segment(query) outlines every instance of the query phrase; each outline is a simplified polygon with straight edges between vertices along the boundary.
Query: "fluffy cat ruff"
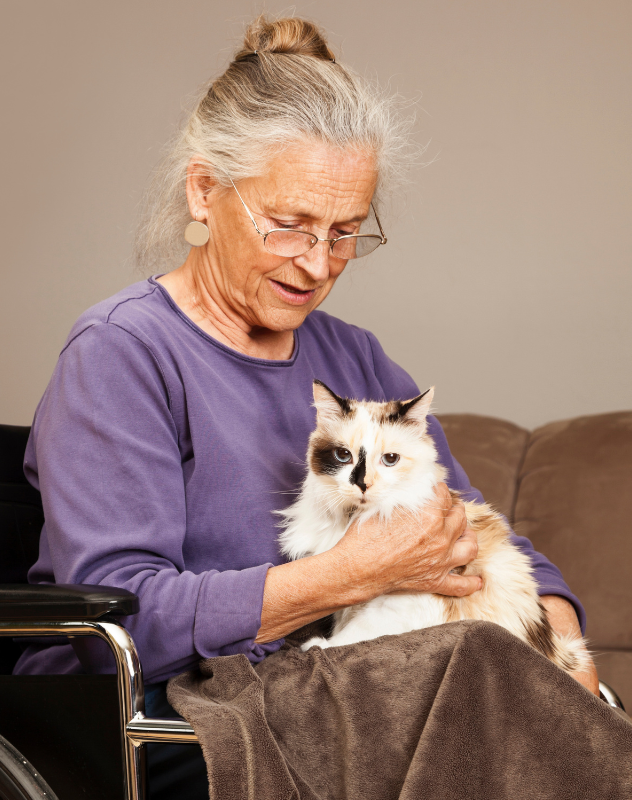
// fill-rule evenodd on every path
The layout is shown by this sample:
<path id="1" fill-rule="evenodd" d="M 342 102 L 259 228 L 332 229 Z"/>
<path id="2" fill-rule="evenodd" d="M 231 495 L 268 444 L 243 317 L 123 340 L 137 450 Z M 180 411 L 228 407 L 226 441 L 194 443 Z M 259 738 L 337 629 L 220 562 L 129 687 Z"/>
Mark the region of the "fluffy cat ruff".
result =
<path id="1" fill-rule="evenodd" d="M 334 547 L 343 537 L 351 523 L 377 515 L 387 520 L 396 509 L 416 513 L 432 498 L 435 486 L 446 478 L 446 471 L 437 462 L 437 451 L 428 433 L 426 420 L 434 390 L 406 402 L 377 403 L 348 400 L 337 396 L 322 383 L 315 381 L 314 394 L 318 418 L 317 428 L 310 437 L 308 452 L 309 471 L 296 502 L 281 513 L 281 550 L 291 559 L 320 554 Z M 329 639 L 314 638 L 303 645 L 303 650 L 317 644 L 323 648 L 351 643 L 465 619 L 487 620 L 503 626 L 568 673 L 583 671 L 591 661 L 581 637 L 561 637 L 553 631 L 540 601 L 530 559 L 509 541 L 509 527 L 503 517 L 485 504 L 464 503 L 469 527 L 477 533 L 479 549 L 476 560 L 455 571 L 465 575 L 481 575 L 484 588 L 463 599 L 426 593 L 382 595 L 366 603 L 335 613 L 333 633 Z"/>

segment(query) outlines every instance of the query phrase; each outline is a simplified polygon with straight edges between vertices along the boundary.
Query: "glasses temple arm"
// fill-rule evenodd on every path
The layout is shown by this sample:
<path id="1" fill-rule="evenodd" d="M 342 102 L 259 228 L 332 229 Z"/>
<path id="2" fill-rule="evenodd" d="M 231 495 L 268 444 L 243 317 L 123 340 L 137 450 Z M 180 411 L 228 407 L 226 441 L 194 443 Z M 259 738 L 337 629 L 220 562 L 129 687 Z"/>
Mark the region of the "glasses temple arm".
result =
<path id="1" fill-rule="evenodd" d="M 258 234 L 265 237 L 267 235 L 260 231 L 252 214 L 247 206 L 243 200 L 232 179 L 229 178 L 242 204 L 253 224 Z"/>
<path id="2" fill-rule="evenodd" d="M 387 239 L 382 228 L 377 212 L 373 203 L 371 203 L 371 206 L 374 212 L 375 216 L 378 226 L 382 239 L 382 244 L 383 244 L 387 243 Z"/>

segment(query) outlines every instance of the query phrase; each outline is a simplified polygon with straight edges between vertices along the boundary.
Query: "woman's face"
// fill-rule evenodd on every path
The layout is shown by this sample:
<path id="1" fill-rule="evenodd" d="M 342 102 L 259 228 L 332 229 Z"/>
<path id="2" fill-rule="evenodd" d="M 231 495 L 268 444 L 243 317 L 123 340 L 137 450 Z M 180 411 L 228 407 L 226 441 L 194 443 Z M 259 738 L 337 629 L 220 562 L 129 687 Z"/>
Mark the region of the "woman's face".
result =
<path id="1" fill-rule="evenodd" d="M 307 253 L 290 259 L 272 254 L 265 249 L 262 236 L 257 233 L 233 187 L 198 195 L 206 209 L 210 238 L 208 244 L 196 252 L 201 277 L 208 270 L 207 289 L 230 315 L 236 315 L 251 328 L 264 328 L 276 331 L 297 329 L 309 313 L 325 299 L 347 262 L 331 255 L 328 243 L 320 242 Z M 321 238 L 332 238 L 358 232 L 361 224 L 368 216 L 377 178 L 374 156 L 335 149 L 322 145 L 305 144 L 287 149 L 271 161 L 264 176 L 243 180 L 236 184 L 241 196 L 253 215 L 261 232 L 287 227 L 309 231 Z"/>

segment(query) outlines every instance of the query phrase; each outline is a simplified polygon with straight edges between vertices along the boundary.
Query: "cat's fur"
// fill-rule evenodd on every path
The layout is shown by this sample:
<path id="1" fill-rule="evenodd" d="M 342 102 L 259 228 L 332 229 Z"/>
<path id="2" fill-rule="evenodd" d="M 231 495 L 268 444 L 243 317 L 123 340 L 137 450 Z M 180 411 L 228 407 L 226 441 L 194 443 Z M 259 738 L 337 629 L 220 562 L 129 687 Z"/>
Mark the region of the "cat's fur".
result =
<path id="1" fill-rule="evenodd" d="M 338 543 L 352 522 L 377 514 L 386 520 L 396 508 L 415 512 L 431 499 L 435 485 L 446 478 L 446 470 L 437 463 L 437 453 L 432 439 L 427 433 L 427 416 L 433 396 L 433 389 L 410 401 L 366 402 L 341 398 L 319 381 L 314 381 L 314 396 L 318 422 L 309 442 L 308 459 L 309 470 L 297 501 L 282 513 L 281 550 L 292 559 L 323 553 Z M 482 576 L 483 589 L 462 599 L 431 594 L 389 594 L 335 613 L 333 633 L 329 639 L 313 638 L 303 645 L 304 650 L 318 643 L 322 648 L 357 642 L 464 619 L 489 620 L 505 627 L 567 672 L 582 671 L 590 659 L 581 638 L 559 637 L 552 629 L 538 596 L 530 560 L 509 540 L 507 521 L 487 505 L 465 502 L 468 525 L 477 533 L 479 549 L 477 558 L 457 573 Z M 399 461 L 388 467 L 381 461 L 383 454 L 399 454 Z M 351 463 L 341 464 L 335 454 L 353 458 Z"/>

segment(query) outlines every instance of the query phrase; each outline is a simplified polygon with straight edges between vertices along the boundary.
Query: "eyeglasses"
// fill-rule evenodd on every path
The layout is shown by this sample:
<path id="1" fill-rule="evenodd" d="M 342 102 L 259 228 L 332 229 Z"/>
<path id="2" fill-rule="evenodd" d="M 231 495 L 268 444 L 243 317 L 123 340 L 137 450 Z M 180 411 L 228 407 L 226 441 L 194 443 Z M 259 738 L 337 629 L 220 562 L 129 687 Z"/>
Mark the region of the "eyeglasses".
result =
<path id="1" fill-rule="evenodd" d="M 368 255 L 380 246 L 387 243 L 379 218 L 372 202 L 371 207 L 375 215 L 380 234 L 350 234 L 335 238 L 320 238 L 306 231 L 280 228 L 271 230 L 265 233 L 259 229 L 251 212 L 231 179 L 231 182 L 252 222 L 257 233 L 262 236 L 265 249 L 272 254 L 288 258 L 298 257 L 308 252 L 320 241 L 325 241 L 329 243 L 331 253 L 334 257 L 346 260 L 358 258 Z"/>

